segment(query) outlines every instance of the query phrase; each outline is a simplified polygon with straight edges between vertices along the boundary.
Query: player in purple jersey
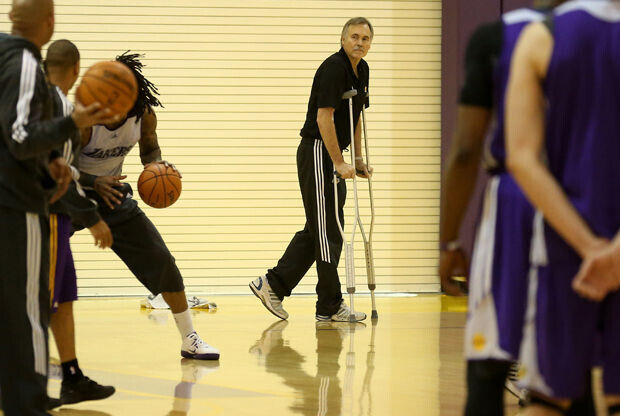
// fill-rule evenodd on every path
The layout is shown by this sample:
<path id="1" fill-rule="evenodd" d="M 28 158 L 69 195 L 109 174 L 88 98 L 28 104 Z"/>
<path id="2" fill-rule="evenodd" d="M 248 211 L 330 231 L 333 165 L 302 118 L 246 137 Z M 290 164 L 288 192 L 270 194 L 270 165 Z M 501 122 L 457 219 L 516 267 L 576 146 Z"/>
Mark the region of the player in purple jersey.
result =
<path id="1" fill-rule="evenodd" d="M 466 409 L 466 415 L 503 415 L 503 387 L 512 362 L 518 355 L 525 312 L 531 229 L 521 225 L 533 222 L 534 210 L 505 171 L 504 128 L 504 98 L 512 52 L 522 29 L 533 20 L 542 20 L 545 13 L 559 1 L 535 1 L 535 9 L 520 9 L 504 14 L 501 20 L 480 26 L 470 38 L 466 58 L 466 80 L 461 92 L 456 134 L 448 157 L 443 186 L 440 273 L 443 291 L 451 295 L 463 294 L 463 289 L 451 277 L 467 275 L 467 259 L 458 242 L 459 228 L 476 180 L 486 135 L 494 116 L 496 124 L 484 164 L 493 179 L 487 192 L 487 201 L 473 262 L 468 330 L 466 345 L 468 364 L 468 395 Z M 574 414 L 584 415 L 595 414 L 591 400 L 589 395 L 582 404 L 576 405 Z M 508 380 L 514 394 L 522 394 Z"/>
<path id="2" fill-rule="evenodd" d="M 573 399 L 583 393 L 587 383 L 587 373 L 593 362 L 600 362 L 604 371 L 603 379 L 609 415 L 620 415 L 620 320 L 620 293 L 611 291 L 598 302 L 584 299 L 572 287 L 572 283 L 583 292 L 585 283 L 596 281 L 596 264 L 601 265 L 618 242 L 610 243 L 620 228 L 620 172 L 617 168 L 620 150 L 617 133 L 620 129 L 620 78 L 620 0 L 574 0 L 559 7 L 545 24 L 533 24 L 525 30 L 515 51 L 507 97 L 507 133 L 508 167 L 532 203 L 545 216 L 535 223 L 527 320 L 521 352 L 525 385 L 532 391 L 532 402 L 525 415 L 563 415 Z M 584 275 L 574 280 L 584 259 Z M 610 285 L 605 291 L 616 288 Z"/>
<path id="3" fill-rule="evenodd" d="M 86 197 L 75 179 L 61 199 L 49 207 L 50 245 L 50 265 L 49 282 L 51 309 L 50 325 L 57 347 L 63 375 L 60 395 L 60 399 L 51 399 L 48 405 L 50 409 L 65 404 L 77 403 L 82 401 L 103 399 L 113 394 L 115 390 L 113 386 L 103 386 L 83 374 L 77 360 L 73 304 L 77 299 L 77 279 L 70 242 L 72 220 L 89 229 L 98 247 L 107 248 L 112 245 L 113 239 L 109 227 L 98 215 L 95 203 Z M 53 100 L 55 116 L 61 117 L 72 111 L 73 107 L 66 96 L 78 78 L 80 67 L 80 55 L 76 45 L 65 39 L 60 39 L 49 45 L 44 63 L 44 67 Z M 79 152 L 80 134 L 76 130 L 58 150 L 71 166 L 76 178 L 80 175 L 74 162 Z"/>

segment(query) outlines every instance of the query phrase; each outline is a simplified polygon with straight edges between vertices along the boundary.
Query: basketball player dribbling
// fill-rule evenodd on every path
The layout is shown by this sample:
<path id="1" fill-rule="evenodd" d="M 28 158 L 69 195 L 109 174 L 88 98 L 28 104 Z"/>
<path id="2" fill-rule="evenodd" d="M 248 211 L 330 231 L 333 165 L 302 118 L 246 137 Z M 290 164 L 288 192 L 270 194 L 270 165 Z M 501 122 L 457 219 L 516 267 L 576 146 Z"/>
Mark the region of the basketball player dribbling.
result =
<path id="1" fill-rule="evenodd" d="M 121 174 L 125 157 L 138 142 L 141 160 L 144 165 L 154 162 L 174 167 L 161 159 L 161 151 L 158 144 L 156 130 L 157 119 L 153 107 L 161 106 L 156 87 L 141 74 L 143 65 L 139 60 L 139 55 L 126 53 L 115 58 L 134 72 L 138 85 L 138 99 L 123 121 L 112 125 L 98 125 L 82 131 L 82 148 L 79 159 L 80 181 L 90 196 L 99 202 L 99 214 L 111 229 L 114 241 L 111 248 L 129 268 L 141 283 L 154 295 L 161 294 L 170 308 L 182 339 L 181 355 L 186 358 L 209 360 L 219 360 L 219 351 L 203 341 L 194 329 L 185 294 L 183 280 L 174 258 L 154 225 L 145 215 L 132 197 L 130 184 L 120 182 L 127 177 Z"/>

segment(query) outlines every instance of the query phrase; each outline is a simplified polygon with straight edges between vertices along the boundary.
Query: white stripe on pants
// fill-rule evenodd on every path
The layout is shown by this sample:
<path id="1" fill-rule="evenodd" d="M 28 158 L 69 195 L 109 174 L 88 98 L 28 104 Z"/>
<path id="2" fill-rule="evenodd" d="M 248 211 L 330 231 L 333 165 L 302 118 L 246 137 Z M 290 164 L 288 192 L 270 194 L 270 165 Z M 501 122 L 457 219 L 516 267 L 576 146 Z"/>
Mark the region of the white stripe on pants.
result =
<path id="1" fill-rule="evenodd" d="M 47 356 L 44 332 L 41 326 L 40 307 L 39 296 L 41 272 L 41 231 L 39 219 L 39 215 L 32 213 L 26 213 L 27 235 L 27 313 L 32 329 L 32 337 L 34 356 L 34 361 L 35 371 L 43 376 L 47 376 Z"/>
<path id="2" fill-rule="evenodd" d="M 321 253 L 321 260 L 330 263 L 330 253 L 327 235 L 326 222 L 326 210 L 323 166 L 323 154 L 322 150 L 323 144 L 322 140 L 316 139 L 314 146 L 314 152 L 315 184 L 317 211 L 317 230 Z"/>

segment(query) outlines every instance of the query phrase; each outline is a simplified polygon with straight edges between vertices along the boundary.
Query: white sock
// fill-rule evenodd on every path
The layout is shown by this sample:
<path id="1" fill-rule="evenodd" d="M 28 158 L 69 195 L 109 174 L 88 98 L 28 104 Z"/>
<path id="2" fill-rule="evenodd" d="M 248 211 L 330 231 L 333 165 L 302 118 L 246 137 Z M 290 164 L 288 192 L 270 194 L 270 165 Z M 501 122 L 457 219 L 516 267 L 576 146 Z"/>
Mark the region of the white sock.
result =
<path id="1" fill-rule="evenodd" d="M 178 329 L 183 340 L 194 331 L 192 320 L 189 308 L 183 312 L 179 313 L 173 313 L 173 316 Z"/>

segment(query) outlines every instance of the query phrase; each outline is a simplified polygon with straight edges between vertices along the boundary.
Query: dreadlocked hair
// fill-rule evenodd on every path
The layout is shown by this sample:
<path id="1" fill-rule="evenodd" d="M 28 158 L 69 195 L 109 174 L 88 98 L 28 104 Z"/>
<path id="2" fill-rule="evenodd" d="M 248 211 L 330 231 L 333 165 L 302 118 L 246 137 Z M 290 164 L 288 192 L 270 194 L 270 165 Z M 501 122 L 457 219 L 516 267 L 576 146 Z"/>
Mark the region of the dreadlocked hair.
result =
<path id="1" fill-rule="evenodd" d="M 136 116 L 139 121 L 146 110 L 151 111 L 152 107 L 163 107 L 163 106 L 157 97 L 159 94 L 157 87 L 147 79 L 146 79 L 142 73 L 142 69 L 145 65 L 138 59 L 145 56 L 142 54 L 130 54 L 129 50 L 121 55 L 117 56 L 115 60 L 127 66 L 133 73 L 137 81 L 138 93 L 136 101 L 133 107 L 128 113 L 128 117 Z"/>

